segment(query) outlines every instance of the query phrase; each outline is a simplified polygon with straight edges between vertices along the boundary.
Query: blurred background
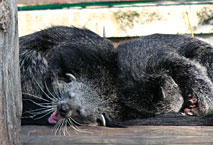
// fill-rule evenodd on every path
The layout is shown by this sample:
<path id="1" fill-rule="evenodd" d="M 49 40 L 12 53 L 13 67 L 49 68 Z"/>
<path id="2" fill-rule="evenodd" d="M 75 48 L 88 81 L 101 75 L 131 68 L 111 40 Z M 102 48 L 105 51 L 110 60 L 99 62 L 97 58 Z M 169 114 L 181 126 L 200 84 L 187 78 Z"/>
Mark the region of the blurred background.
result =
<path id="1" fill-rule="evenodd" d="M 116 43 L 125 40 L 155 33 L 174 34 L 195 35 L 195 37 L 200 38 L 212 44 L 213 44 L 213 1 L 207 0 L 175 0 L 171 1 L 165 0 L 102 0 L 17 0 L 18 6 L 19 36 L 25 35 L 56 25 L 74 26 L 82 28 L 87 28 L 95 32 L 101 36 L 112 40 Z"/>

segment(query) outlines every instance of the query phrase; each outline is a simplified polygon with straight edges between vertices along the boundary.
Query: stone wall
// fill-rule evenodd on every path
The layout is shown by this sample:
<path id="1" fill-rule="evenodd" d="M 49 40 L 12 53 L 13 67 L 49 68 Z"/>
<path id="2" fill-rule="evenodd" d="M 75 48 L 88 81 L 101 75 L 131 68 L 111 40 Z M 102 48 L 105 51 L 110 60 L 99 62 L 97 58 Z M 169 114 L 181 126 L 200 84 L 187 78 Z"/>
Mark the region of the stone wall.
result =
<path id="1" fill-rule="evenodd" d="M 69 26 L 84 27 L 89 29 L 97 33 L 102 36 L 109 38 L 115 38 L 134 37 L 146 35 L 156 33 L 179 34 L 192 34 L 189 27 L 189 20 L 194 32 L 195 36 L 200 36 L 211 37 L 213 33 L 213 3 L 209 2 L 208 3 L 200 4 L 189 3 L 185 4 L 178 3 L 144 4 L 138 4 L 132 5 L 120 6 L 109 8 L 103 7 L 76 8 L 52 10 L 18 11 L 19 25 L 19 35 L 21 36 L 46 28 L 55 25 L 64 25 Z M 189 19 L 188 21 L 187 15 L 188 14 Z"/>

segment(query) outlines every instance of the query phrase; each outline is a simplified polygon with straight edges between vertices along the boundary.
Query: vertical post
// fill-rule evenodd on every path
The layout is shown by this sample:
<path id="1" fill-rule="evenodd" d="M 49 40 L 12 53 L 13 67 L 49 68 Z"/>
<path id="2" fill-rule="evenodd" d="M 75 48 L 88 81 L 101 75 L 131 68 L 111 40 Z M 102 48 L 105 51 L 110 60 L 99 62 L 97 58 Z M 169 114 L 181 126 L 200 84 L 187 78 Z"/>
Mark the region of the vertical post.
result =
<path id="1" fill-rule="evenodd" d="M 22 107 L 21 109 L 22 104 L 21 97 L 20 76 L 19 69 L 19 57 L 18 38 L 18 34 L 17 9 L 16 0 L 0 0 L 0 145 L 17 145 L 21 144 L 19 135 L 20 131 L 21 113 Z"/>

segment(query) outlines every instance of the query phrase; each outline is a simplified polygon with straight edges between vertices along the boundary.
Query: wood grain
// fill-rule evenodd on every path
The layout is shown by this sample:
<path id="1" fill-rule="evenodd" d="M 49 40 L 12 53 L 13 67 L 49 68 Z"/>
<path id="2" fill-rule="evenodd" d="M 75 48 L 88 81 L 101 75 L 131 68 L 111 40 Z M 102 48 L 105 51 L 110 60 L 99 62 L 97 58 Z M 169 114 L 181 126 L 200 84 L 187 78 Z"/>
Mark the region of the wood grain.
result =
<path id="1" fill-rule="evenodd" d="M 0 0 L 0 145 L 16 145 L 20 144 L 20 138 L 19 134 L 20 130 L 21 106 L 21 96 L 19 68 L 19 61 L 18 42 L 17 13 L 16 0 Z"/>
<path id="2" fill-rule="evenodd" d="M 170 144 L 174 145 L 179 144 L 185 144 L 189 145 L 190 144 L 195 145 L 193 144 L 205 145 L 209 144 L 209 145 L 213 144 L 213 126 L 133 126 L 126 128 L 118 128 L 96 127 L 81 127 L 82 129 L 86 129 L 91 133 L 81 133 L 76 131 L 71 128 L 68 129 L 70 135 L 62 136 L 64 135 L 54 135 L 54 132 L 52 131 L 53 127 L 41 126 L 22 126 L 22 134 L 21 139 L 23 145 L 35 145 L 39 144 L 52 145 L 65 145 L 70 144 L 68 145 L 81 144 L 96 144 L 100 145 L 104 144 L 126 144 L 130 145 L 145 144 Z"/>

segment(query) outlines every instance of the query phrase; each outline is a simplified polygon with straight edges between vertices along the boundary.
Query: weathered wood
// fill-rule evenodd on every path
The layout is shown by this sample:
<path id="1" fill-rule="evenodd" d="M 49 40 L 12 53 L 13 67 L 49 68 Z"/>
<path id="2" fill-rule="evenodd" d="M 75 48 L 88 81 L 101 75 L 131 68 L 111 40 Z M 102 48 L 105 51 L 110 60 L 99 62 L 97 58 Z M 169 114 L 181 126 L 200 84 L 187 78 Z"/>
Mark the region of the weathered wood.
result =
<path id="1" fill-rule="evenodd" d="M 17 14 L 16 0 L 0 0 L 0 145 L 11 145 L 15 144 L 16 145 L 20 144 L 20 134 L 19 136 L 20 128 L 21 106 L 20 76 L 19 75 L 18 41 Z"/>
<path id="2" fill-rule="evenodd" d="M 36 144 L 44 145 L 42 144 L 49 145 L 68 145 L 85 144 L 96 144 L 100 145 L 105 144 L 152 144 L 152 145 L 157 144 L 157 145 L 162 144 L 173 144 L 171 145 L 179 144 L 183 144 L 192 145 L 196 144 L 203 145 L 213 145 L 213 126 L 133 126 L 126 128 L 117 128 L 95 127 L 80 127 L 86 129 L 91 133 L 81 133 L 76 131 L 71 128 L 68 129 L 70 136 L 62 136 L 58 135 L 54 136 L 53 128 L 45 126 L 22 126 L 22 133 L 21 140 L 23 145 L 38 145 Z"/>

